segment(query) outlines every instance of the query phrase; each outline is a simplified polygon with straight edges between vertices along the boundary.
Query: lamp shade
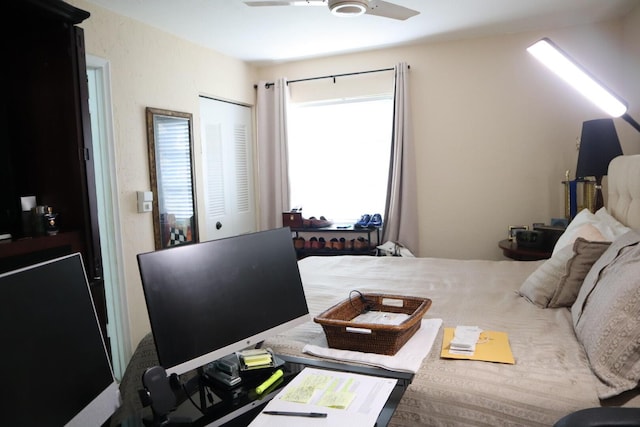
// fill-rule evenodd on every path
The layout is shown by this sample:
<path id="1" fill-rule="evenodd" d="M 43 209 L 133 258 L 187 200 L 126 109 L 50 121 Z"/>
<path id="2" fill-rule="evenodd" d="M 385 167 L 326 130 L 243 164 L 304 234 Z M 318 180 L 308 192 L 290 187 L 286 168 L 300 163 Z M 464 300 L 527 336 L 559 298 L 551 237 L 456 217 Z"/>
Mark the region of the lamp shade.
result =
<path id="1" fill-rule="evenodd" d="M 579 153 L 576 171 L 576 178 L 579 179 L 590 176 L 598 178 L 607 175 L 608 166 L 611 160 L 616 157 L 623 154 L 613 120 L 609 118 L 583 121 Z"/>

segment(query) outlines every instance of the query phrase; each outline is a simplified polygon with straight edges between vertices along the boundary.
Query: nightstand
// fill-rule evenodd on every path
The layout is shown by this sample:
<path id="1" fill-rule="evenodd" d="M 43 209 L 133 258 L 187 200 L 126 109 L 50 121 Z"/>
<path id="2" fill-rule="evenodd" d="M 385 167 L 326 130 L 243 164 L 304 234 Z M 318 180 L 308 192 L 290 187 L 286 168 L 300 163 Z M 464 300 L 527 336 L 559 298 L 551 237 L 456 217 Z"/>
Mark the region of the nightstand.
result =
<path id="1" fill-rule="evenodd" d="M 530 261 L 541 260 L 550 258 L 552 254 L 552 250 L 540 248 L 525 248 L 523 247 L 519 248 L 516 241 L 513 241 L 506 239 L 499 241 L 498 247 L 503 251 L 504 256 L 515 260 L 526 261 Z"/>

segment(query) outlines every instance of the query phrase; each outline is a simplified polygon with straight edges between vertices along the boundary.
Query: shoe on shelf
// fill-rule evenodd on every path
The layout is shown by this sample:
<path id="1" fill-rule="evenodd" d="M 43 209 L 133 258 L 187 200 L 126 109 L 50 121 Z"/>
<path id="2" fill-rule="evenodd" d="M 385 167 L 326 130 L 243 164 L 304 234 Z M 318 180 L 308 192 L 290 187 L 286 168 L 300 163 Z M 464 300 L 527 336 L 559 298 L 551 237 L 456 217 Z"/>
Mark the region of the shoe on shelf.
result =
<path id="1" fill-rule="evenodd" d="M 309 239 L 311 249 L 318 249 L 320 248 L 318 239 L 314 236 Z"/>
<path id="2" fill-rule="evenodd" d="M 334 250 L 340 250 L 344 249 L 344 242 L 339 240 L 336 238 L 332 238 L 330 242 L 331 242 L 331 248 Z"/>
<path id="3" fill-rule="evenodd" d="M 319 220 L 315 217 L 310 217 L 309 219 L 311 228 L 322 228 L 327 227 L 332 225 L 333 223 L 332 221 L 328 220 L 323 216 L 320 216 Z"/>
<path id="4" fill-rule="evenodd" d="M 306 243 L 304 238 L 302 237 L 297 237 L 293 239 L 294 247 L 296 250 L 300 250 L 305 248 Z"/>
<path id="5" fill-rule="evenodd" d="M 327 243 L 323 237 L 321 237 L 318 239 L 319 249 L 322 249 L 327 248 L 328 243 Z"/>
<path id="6" fill-rule="evenodd" d="M 359 251 L 364 251 L 369 250 L 369 244 L 368 240 L 362 237 L 359 237 L 355 240 L 354 245 L 354 250 Z"/>
<path id="7" fill-rule="evenodd" d="M 369 223 L 371 219 L 371 215 L 369 214 L 363 214 L 361 217 L 354 225 L 355 228 L 367 228 L 368 224 Z"/>
<path id="8" fill-rule="evenodd" d="M 355 239 L 351 239 L 349 240 L 345 240 L 344 247 L 345 250 L 349 250 L 350 251 L 354 249 L 354 243 Z"/>
<path id="9" fill-rule="evenodd" d="M 377 228 L 382 226 L 382 219 L 381 214 L 377 213 L 373 215 L 372 215 L 367 225 L 367 228 Z"/>
<path id="10" fill-rule="evenodd" d="M 332 242 L 330 241 L 325 241 L 324 248 L 326 250 L 331 250 L 332 248 Z"/>

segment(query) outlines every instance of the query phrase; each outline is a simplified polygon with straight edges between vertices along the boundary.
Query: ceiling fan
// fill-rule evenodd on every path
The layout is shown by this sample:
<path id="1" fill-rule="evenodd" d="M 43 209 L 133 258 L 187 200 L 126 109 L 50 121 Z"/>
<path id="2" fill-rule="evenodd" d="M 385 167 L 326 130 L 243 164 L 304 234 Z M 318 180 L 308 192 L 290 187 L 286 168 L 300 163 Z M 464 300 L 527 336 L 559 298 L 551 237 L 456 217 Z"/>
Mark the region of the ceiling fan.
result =
<path id="1" fill-rule="evenodd" d="M 244 1 L 245 4 L 252 7 L 265 6 L 328 6 L 331 12 L 337 16 L 358 16 L 364 14 L 379 16 L 399 20 L 405 20 L 420 13 L 420 12 L 405 7 L 381 0 L 290 0 L 288 1 L 284 0 L 282 1 Z"/>

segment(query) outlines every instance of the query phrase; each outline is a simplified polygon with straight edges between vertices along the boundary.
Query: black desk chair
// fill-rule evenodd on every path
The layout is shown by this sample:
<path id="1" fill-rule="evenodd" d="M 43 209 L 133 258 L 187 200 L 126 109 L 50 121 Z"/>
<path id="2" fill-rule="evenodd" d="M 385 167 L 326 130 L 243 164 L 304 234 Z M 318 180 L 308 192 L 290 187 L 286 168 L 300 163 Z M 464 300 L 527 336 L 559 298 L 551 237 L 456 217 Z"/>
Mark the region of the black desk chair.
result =
<path id="1" fill-rule="evenodd" d="M 565 416 L 555 423 L 553 427 L 640 427 L 640 408 L 614 407 L 599 407 L 597 408 L 591 408 L 580 410 Z"/>

